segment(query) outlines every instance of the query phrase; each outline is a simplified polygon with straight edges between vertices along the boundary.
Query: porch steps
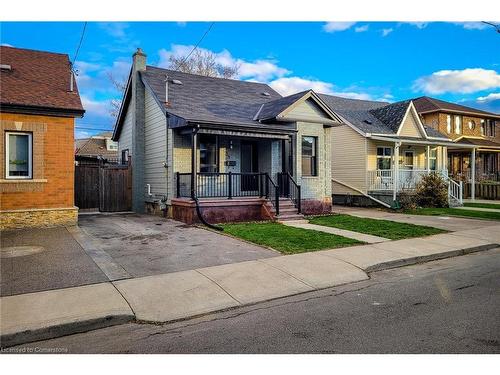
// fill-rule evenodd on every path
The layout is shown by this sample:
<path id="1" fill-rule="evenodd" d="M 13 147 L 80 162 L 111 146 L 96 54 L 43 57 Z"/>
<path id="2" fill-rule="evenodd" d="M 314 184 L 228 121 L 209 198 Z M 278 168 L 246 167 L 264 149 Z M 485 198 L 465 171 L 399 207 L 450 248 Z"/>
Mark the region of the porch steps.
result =
<path id="1" fill-rule="evenodd" d="M 299 213 L 298 213 L 297 209 L 291 200 L 287 198 L 281 198 L 279 203 L 280 207 L 280 214 L 276 215 L 274 207 L 272 207 L 271 211 L 274 216 L 274 218 L 281 222 L 282 221 L 287 221 L 304 220 L 304 215 Z"/>

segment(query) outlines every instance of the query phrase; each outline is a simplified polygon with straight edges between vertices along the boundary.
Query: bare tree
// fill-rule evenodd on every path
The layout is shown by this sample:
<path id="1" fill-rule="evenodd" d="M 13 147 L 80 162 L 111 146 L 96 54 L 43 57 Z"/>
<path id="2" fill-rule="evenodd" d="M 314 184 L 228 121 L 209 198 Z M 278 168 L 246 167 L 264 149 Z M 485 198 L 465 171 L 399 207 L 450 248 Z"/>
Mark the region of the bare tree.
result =
<path id="1" fill-rule="evenodd" d="M 202 50 L 195 50 L 193 54 L 186 59 L 186 56 L 172 55 L 169 57 L 170 69 L 188 73 L 213 77 L 228 78 L 232 78 L 236 77 L 239 71 L 239 65 L 237 64 L 224 65 L 217 62 L 217 58 L 216 54 L 210 51 Z"/>
<path id="2" fill-rule="evenodd" d="M 108 79 L 115 88 L 115 89 L 121 93 L 120 99 L 112 99 L 110 102 L 110 113 L 112 117 L 118 117 L 118 116 L 120 109 L 123 95 L 126 89 L 127 82 L 125 78 L 118 79 L 114 76 L 112 72 L 107 72 Z"/>

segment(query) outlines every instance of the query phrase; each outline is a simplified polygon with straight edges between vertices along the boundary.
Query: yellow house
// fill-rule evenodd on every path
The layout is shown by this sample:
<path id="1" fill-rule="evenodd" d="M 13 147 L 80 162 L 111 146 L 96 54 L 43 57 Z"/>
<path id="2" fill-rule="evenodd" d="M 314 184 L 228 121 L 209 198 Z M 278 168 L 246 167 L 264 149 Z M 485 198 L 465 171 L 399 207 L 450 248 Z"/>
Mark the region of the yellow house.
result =
<path id="1" fill-rule="evenodd" d="M 328 95 L 320 94 L 324 102 L 343 119 L 343 125 L 332 128 L 332 195 L 334 204 L 377 205 L 392 206 L 401 191 L 414 189 L 423 176 L 432 172 L 439 173 L 449 184 L 449 204 L 462 204 L 462 188 L 460 183 L 451 179 L 448 175 L 447 164 L 447 153 L 450 148 L 470 148 L 470 145 L 458 144 L 439 132 L 423 125 L 411 100 L 392 103 L 348 99 Z"/>

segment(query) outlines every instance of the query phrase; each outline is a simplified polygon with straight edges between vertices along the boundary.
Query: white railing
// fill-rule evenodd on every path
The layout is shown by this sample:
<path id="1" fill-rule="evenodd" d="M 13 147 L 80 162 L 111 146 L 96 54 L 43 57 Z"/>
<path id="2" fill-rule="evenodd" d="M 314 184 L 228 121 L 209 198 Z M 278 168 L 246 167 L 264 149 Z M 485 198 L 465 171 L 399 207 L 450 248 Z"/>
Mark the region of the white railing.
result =
<path id="1" fill-rule="evenodd" d="M 462 181 L 457 182 L 450 178 L 447 178 L 448 186 L 448 195 L 450 203 L 450 205 L 453 203 L 450 198 L 454 199 L 458 204 L 462 205 L 463 203 L 463 185 Z"/>
<path id="2" fill-rule="evenodd" d="M 397 173 L 397 190 L 399 191 L 405 189 L 415 189 L 422 177 L 432 172 L 436 172 L 442 175 L 444 179 L 448 179 L 448 174 L 447 170 L 432 171 L 417 169 L 399 169 Z M 373 170 L 367 172 L 368 184 L 368 190 L 375 191 L 393 190 L 394 186 L 394 170 Z"/>

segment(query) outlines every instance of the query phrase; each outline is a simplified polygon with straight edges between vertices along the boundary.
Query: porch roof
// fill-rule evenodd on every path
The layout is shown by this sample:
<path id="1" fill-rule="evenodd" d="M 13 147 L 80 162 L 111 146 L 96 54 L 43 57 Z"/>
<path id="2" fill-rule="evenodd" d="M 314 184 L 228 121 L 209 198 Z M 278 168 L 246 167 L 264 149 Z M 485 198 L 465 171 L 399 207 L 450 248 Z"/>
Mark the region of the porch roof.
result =
<path id="1" fill-rule="evenodd" d="M 426 139 L 420 138 L 399 136 L 381 135 L 372 135 L 368 137 L 371 139 L 389 142 L 400 142 L 404 144 L 424 145 L 437 146 L 445 146 L 449 148 L 462 148 L 471 149 L 478 146 L 476 146 L 469 144 L 461 143 L 450 141 L 438 139 Z"/>
<path id="2" fill-rule="evenodd" d="M 494 142 L 486 139 L 476 138 L 467 137 L 464 137 L 460 138 L 460 144 L 468 144 L 473 145 L 481 149 L 485 149 L 498 150 L 500 151 L 500 143 Z"/>

